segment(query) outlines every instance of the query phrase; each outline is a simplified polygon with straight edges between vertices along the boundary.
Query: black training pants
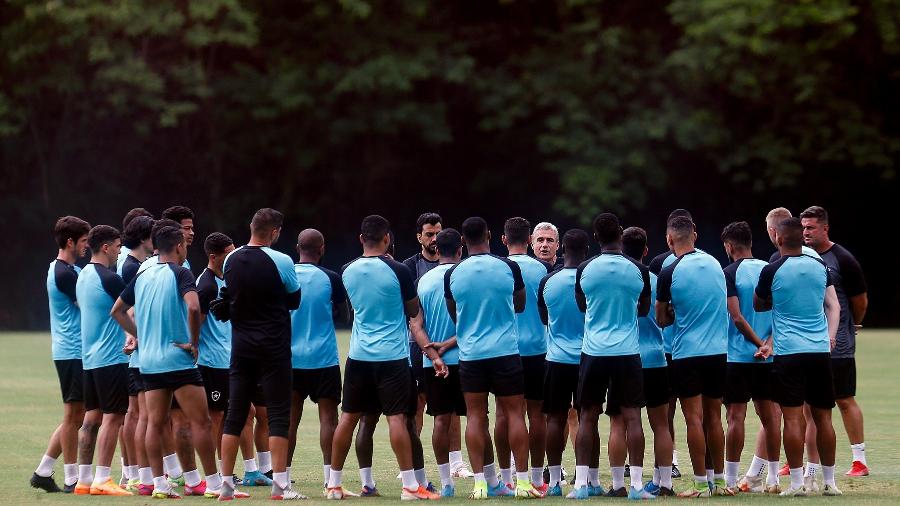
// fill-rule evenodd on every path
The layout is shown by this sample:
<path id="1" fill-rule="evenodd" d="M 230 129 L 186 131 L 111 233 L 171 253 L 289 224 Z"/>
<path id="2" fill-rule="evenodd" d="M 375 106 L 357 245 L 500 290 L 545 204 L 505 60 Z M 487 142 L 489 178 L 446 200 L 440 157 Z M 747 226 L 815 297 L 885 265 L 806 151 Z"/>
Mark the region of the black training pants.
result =
<path id="1" fill-rule="evenodd" d="M 292 373 L 291 356 L 283 357 L 249 358 L 232 355 L 229 378 L 229 401 L 223 432 L 228 435 L 239 436 L 245 426 L 252 400 L 256 391 L 261 389 L 266 402 L 270 436 L 287 438 L 291 405 Z"/>

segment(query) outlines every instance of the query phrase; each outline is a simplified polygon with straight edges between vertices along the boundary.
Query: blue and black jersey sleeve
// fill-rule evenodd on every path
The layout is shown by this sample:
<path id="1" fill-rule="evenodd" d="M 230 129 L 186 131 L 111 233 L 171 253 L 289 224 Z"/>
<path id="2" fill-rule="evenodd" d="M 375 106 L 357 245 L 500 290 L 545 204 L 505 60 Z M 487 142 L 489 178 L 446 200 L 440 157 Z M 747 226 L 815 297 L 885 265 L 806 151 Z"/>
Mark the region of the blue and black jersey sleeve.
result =
<path id="1" fill-rule="evenodd" d="M 57 260 L 54 269 L 54 278 L 57 289 L 68 297 L 72 302 L 76 302 L 77 298 L 76 293 L 76 286 L 78 274 L 72 266 L 62 261 Z"/>
<path id="2" fill-rule="evenodd" d="M 122 292 L 119 296 L 128 306 L 135 306 L 135 285 L 142 273 L 148 271 L 143 271 L 134 276 L 131 280 L 125 287 Z"/>
<path id="3" fill-rule="evenodd" d="M 114 301 L 119 298 L 126 285 L 124 283 L 121 277 L 109 268 L 101 267 L 95 269 L 99 277 L 104 290 L 112 299 Z"/>
<path id="4" fill-rule="evenodd" d="M 664 302 L 671 302 L 671 288 L 675 269 L 681 259 L 679 258 L 671 264 L 659 272 L 657 282 L 657 301 Z"/>
<path id="5" fill-rule="evenodd" d="M 580 283 L 582 276 L 584 270 L 590 262 L 597 258 L 597 254 L 581 263 L 577 268 L 576 272 L 575 285 L 575 293 L 580 296 L 584 297 L 585 295 Z"/>
<path id="6" fill-rule="evenodd" d="M 178 290 L 179 296 L 183 296 L 187 293 L 192 291 L 196 292 L 197 288 L 194 277 L 191 271 L 184 267 L 169 263 L 169 267 L 172 269 L 176 279 L 176 285 Z"/>
<path id="7" fill-rule="evenodd" d="M 122 266 L 122 275 L 121 275 L 123 282 L 127 285 L 134 277 L 137 273 L 141 264 L 136 258 L 129 254 L 126 258 Z"/>
<path id="8" fill-rule="evenodd" d="M 218 286 L 216 282 L 214 273 L 208 269 L 205 269 L 197 280 L 197 289 L 201 312 L 203 314 L 208 314 L 210 303 L 218 297 Z"/>
<path id="9" fill-rule="evenodd" d="M 780 257 L 778 260 L 763 267 L 760 273 L 758 282 L 754 293 L 761 299 L 768 300 L 772 298 L 772 287 L 775 274 L 780 267 L 784 264 L 788 257 Z"/>
<path id="10" fill-rule="evenodd" d="M 444 279 L 444 298 L 454 300 L 454 298 L 451 289 L 451 278 L 452 272 L 461 264 L 457 263 L 452 267 L 445 272 Z"/>
<path id="11" fill-rule="evenodd" d="M 520 290 L 525 288 L 524 280 L 521 273 L 521 269 L 518 263 L 507 258 L 499 257 L 495 257 L 505 262 L 512 272 L 514 284 L 513 291 L 514 293 Z"/>
<path id="12" fill-rule="evenodd" d="M 401 296 L 404 302 L 412 300 L 416 298 L 417 294 L 414 281 L 414 275 L 407 266 L 401 263 L 383 256 L 379 258 L 387 264 L 394 272 L 397 277 L 400 284 Z"/>
<path id="13" fill-rule="evenodd" d="M 340 275 L 335 272 L 325 268 L 319 267 L 328 277 L 331 285 L 331 301 L 333 306 L 339 305 L 347 300 L 347 294 Z"/>
<path id="14" fill-rule="evenodd" d="M 547 307 L 543 292 L 547 283 L 552 276 L 558 273 L 562 269 L 558 269 L 549 273 L 541 279 L 538 290 L 538 298 L 537 300 L 538 310 L 543 324 L 548 326 L 549 316 Z"/>
<path id="15" fill-rule="evenodd" d="M 668 256 L 672 254 L 671 252 L 663 252 L 652 259 L 649 264 L 649 271 L 659 276 L 660 273 L 663 267 L 663 263 Z"/>
<path id="16" fill-rule="evenodd" d="M 726 287 L 727 297 L 734 297 L 738 296 L 736 285 L 736 273 L 742 259 L 734 262 L 723 269 L 726 282 Z"/>
<path id="17" fill-rule="evenodd" d="M 781 253 L 777 250 L 770 256 L 769 263 L 773 263 L 780 259 L 781 257 Z"/>

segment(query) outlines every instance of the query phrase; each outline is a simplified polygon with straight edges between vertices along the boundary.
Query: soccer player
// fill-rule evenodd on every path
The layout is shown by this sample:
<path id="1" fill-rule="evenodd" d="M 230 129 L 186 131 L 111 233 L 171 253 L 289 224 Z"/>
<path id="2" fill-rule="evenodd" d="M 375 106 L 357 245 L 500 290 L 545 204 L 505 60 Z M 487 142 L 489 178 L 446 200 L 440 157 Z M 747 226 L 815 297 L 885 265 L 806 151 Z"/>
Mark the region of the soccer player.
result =
<path id="1" fill-rule="evenodd" d="M 768 236 L 773 246 L 777 249 L 771 256 L 769 260 L 770 263 L 777 261 L 781 257 L 776 241 L 776 233 L 778 224 L 787 219 L 793 217 L 791 211 L 783 207 L 780 207 L 770 210 L 765 219 Z M 802 247 L 802 254 L 808 255 L 818 259 L 822 257 L 812 248 L 805 244 Z"/>
<path id="2" fill-rule="evenodd" d="M 840 308 L 840 318 L 836 338 L 836 344 L 831 352 L 835 399 L 841 414 L 844 426 L 851 444 L 852 464 L 846 475 L 853 477 L 869 476 L 865 453 L 863 414 L 855 399 L 856 391 L 856 364 L 855 359 L 856 333 L 865 315 L 868 303 L 866 282 L 860 265 L 852 254 L 842 246 L 831 241 L 828 214 L 824 207 L 812 206 L 801 212 L 800 217 L 804 230 L 804 242 L 818 253 L 830 270 Z"/>
<path id="3" fill-rule="evenodd" d="M 222 440 L 222 472 L 226 479 L 219 500 L 229 500 L 234 494 L 233 471 L 241 434 L 248 417 L 252 397 L 260 384 L 266 401 L 269 429 L 269 447 L 272 455 L 273 481 L 271 495 L 273 499 L 288 500 L 305 499 L 304 495 L 292 490 L 286 470 L 292 381 L 290 310 L 297 309 L 300 302 L 300 290 L 291 257 L 270 248 L 280 237 L 284 216 L 272 208 L 262 208 L 255 213 L 250 224 L 251 236 L 249 243 L 233 251 L 226 257 L 224 265 L 225 296 L 211 303 L 210 309 L 218 320 L 232 320 L 232 345 L 229 384 L 229 400 Z"/>
<path id="4" fill-rule="evenodd" d="M 584 314 L 579 310 L 575 297 L 575 278 L 578 265 L 584 261 L 589 247 L 588 234 L 578 228 L 566 232 L 563 241 L 566 252 L 565 261 L 562 267 L 548 274 L 541 280 L 538 291 L 538 306 L 542 322 L 548 326 L 547 349 L 545 372 L 543 379 L 543 397 L 542 410 L 547 416 L 546 450 L 549 469 L 547 496 L 562 496 L 562 455 L 565 448 L 568 413 L 572 406 L 576 395 L 584 329 Z M 600 460 L 598 454 L 594 460 Z M 597 472 L 596 467 L 590 472 Z"/>
<path id="5" fill-rule="evenodd" d="M 662 332 L 656 322 L 653 311 L 638 318 L 639 344 L 643 374 L 643 384 L 648 420 L 653 431 L 655 466 L 652 479 L 646 483 L 644 488 L 650 493 L 659 496 L 674 496 L 672 481 L 672 442 L 669 425 L 669 402 L 672 397 L 669 379 L 669 373 L 664 348 Z M 632 259 L 642 263 L 647 254 L 647 236 L 645 231 L 638 227 L 630 227 L 623 231 L 623 252 Z M 649 276 L 650 280 L 651 300 L 655 300 L 657 281 L 657 276 L 651 272 Z"/>
<path id="6" fill-rule="evenodd" d="M 80 268 L 74 263 L 87 252 L 90 225 L 82 219 L 72 216 L 66 216 L 58 219 L 54 227 L 54 235 L 58 248 L 57 258 L 49 264 L 46 283 L 49 302 L 52 358 L 58 374 L 64 409 L 62 421 L 52 434 L 47 449 L 30 481 L 31 486 L 50 492 L 61 492 L 52 477 L 54 464 L 61 453 L 64 459 L 64 492 L 73 493 L 77 479 L 77 454 L 78 430 L 84 417 L 82 348 L 80 310 L 77 303 L 76 284 Z"/>
<path id="7" fill-rule="evenodd" d="M 123 234 L 127 229 L 132 220 L 140 216 L 145 216 L 154 219 L 154 217 L 150 212 L 143 208 L 133 208 L 123 217 L 122 228 Z M 131 248 L 124 244 L 124 239 L 123 241 L 123 245 L 120 251 L 119 257 L 117 258 L 116 269 L 117 273 L 120 273 L 123 264 L 126 260 L 131 250 Z"/>
<path id="8" fill-rule="evenodd" d="M 186 495 L 217 496 L 222 487 L 222 478 L 217 471 L 211 425 L 202 379 L 196 365 L 200 327 L 200 306 L 193 275 L 182 265 L 186 255 L 186 239 L 181 228 L 162 220 L 153 229 L 153 241 L 159 252 L 159 262 L 138 273 L 121 294 L 112 309 L 112 315 L 122 328 L 136 339 L 141 350 L 140 365 L 148 422 L 145 442 L 147 454 L 154 477 L 153 498 L 179 498 L 163 472 L 162 429 L 168 425 L 173 396 L 178 399 L 191 430 L 206 476 L 205 482 L 196 467 L 189 467 L 184 474 Z M 127 312 L 134 306 L 134 318 Z"/>
<path id="9" fill-rule="evenodd" d="M 190 208 L 183 206 L 177 205 L 168 208 L 162 212 L 162 218 L 174 221 L 180 225 L 184 233 L 187 248 L 192 245 L 195 233 L 194 230 L 194 213 Z M 190 270 L 191 266 L 186 257 L 183 262 L 183 266 Z"/>
<path id="10" fill-rule="evenodd" d="M 741 221 L 727 225 L 720 236 L 731 264 L 724 268 L 727 293 L 727 307 L 731 322 L 728 328 L 728 344 L 725 397 L 728 431 L 726 437 L 726 484 L 730 489 L 738 488 L 744 492 L 780 492 L 777 476 L 777 464 L 780 452 L 780 418 L 772 403 L 773 388 L 772 339 L 771 312 L 754 312 L 753 307 L 753 293 L 758 282 L 760 272 L 768 263 L 752 257 L 752 232 L 748 223 Z M 752 399 L 765 435 L 765 452 L 762 457 L 755 455 L 739 487 L 737 482 L 741 455 L 744 445 L 747 404 Z M 770 473 L 765 485 L 762 476 L 768 465 Z"/>
<path id="11" fill-rule="evenodd" d="M 208 235 L 204 241 L 204 250 L 208 259 L 208 264 L 196 281 L 198 299 L 200 306 L 201 318 L 197 363 L 206 395 L 206 400 L 211 420 L 213 440 L 220 459 L 222 455 L 221 445 L 224 417 L 228 406 L 229 390 L 229 370 L 231 351 L 231 324 L 216 319 L 209 311 L 211 302 L 217 298 L 220 291 L 225 285 L 223 270 L 225 259 L 235 248 L 232 239 L 223 233 L 215 232 Z"/>
<path id="12" fill-rule="evenodd" d="M 453 497 L 455 493 L 452 464 L 450 457 L 453 419 L 466 414 L 464 397 L 460 388 L 456 328 L 446 309 L 443 281 L 445 273 L 461 260 L 462 251 L 461 234 L 451 227 L 437 234 L 435 244 L 439 257 L 439 265 L 419 278 L 416 286 L 423 316 L 410 320 L 410 330 L 420 345 L 430 356 L 424 357 L 424 366 L 431 368 L 434 364 L 430 357 L 436 355 L 446 367 L 446 376 L 437 375 L 429 371 L 423 375 L 424 390 L 426 395 L 428 414 L 434 418 L 432 444 L 440 475 L 442 497 Z"/>
<path id="13" fill-rule="evenodd" d="M 92 228 L 88 236 L 88 243 L 92 254 L 91 261 L 79 274 L 76 289 L 78 303 L 81 310 L 81 326 L 84 379 L 85 418 L 79 436 L 79 479 L 74 492 L 78 494 L 128 496 L 132 495 L 113 481 L 110 475 L 110 468 L 119 434 L 128 406 L 128 358 L 124 353 L 125 335 L 110 316 L 110 311 L 125 286 L 121 278 L 111 268 L 116 262 L 121 244 L 120 232 L 112 226 L 99 225 Z M 98 448 L 98 463 L 95 476 L 90 479 L 95 443 Z M 96 432 L 102 427 L 99 437 Z"/>
<path id="14" fill-rule="evenodd" d="M 643 489 L 642 469 L 645 444 L 640 412 L 644 404 L 643 379 L 639 341 L 638 317 L 648 315 L 651 293 L 649 271 L 645 266 L 624 255 L 622 251 L 622 229 L 616 216 L 610 213 L 602 213 L 593 222 L 594 237 L 601 247 L 601 254 L 579 265 L 576 273 L 575 294 L 579 309 L 585 313 L 585 334 L 581 359 L 578 389 L 578 403 L 581 409 L 578 439 L 581 443 L 576 449 L 576 484 L 569 498 L 586 499 L 589 495 L 588 482 L 591 459 L 599 447 L 598 420 L 608 391 L 607 413 L 610 418 L 609 459 L 613 483 L 607 496 L 637 499 L 651 499 L 656 497 Z M 624 478 L 626 452 L 630 461 L 630 489 L 626 492 Z"/>
<path id="15" fill-rule="evenodd" d="M 288 470 L 293 458 L 297 440 L 297 431 L 303 412 L 303 403 L 307 397 L 318 406 L 319 426 L 319 444 L 323 458 L 324 483 L 329 479 L 333 438 L 338 419 L 337 407 L 341 399 L 341 375 L 335 326 L 335 321 L 347 321 L 349 316 L 346 293 L 340 275 L 318 265 L 326 249 L 323 235 L 316 229 L 305 229 L 298 235 L 296 249 L 300 259 L 294 269 L 303 296 L 299 308 L 291 312 L 293 384 L 291 418 L 289 429 Z"/>
<path id="16" fill-rule="evenodd" d="M 345 368 L 342 411 L 333 439 L 331 466 L 326 495 L 326 499 L 343 499 L 346 495 L 342 487 L 342 472 L 354 430 L 363 413 L 381 412 L 387 417 L 391 443 L 401 471 L 402 488 L 401 500 L 431 499 L 440 496 L 428 491 L 418 482 L 413 468 L 411 434 L 416 434 L 407 417 L 415 397 L 409 357 L 406 317 L 415 317 L 420 311 L 411 272 L 404 265 L 385 256 L 390 242 L 389 222 L 381 216 L 371 214 L 362 221 L 360 238 L 364 254 L 344 266 L 341 277 L 354 313 L 350 350 Z"/>
<path id="17" fill-rule="evenodd" d="M 466 443 L 475 477 L 475 483 L 470 499 L 485 499 L 490 495 L 510 495 L 509 489 L 497 479 L 487 417 L 488 393 L 494 393 L 498 411 L 504 411 L 506 424 L 510 447 L 514 455 L 517 469 L 516 498 L 536 498 L 542 495 L 531 485 L 528 474 L 528 435 L 524 417 L 524 383 L 522 363 L 518 353 L 515 314 L 524 311 L 526 301 L 525 286 L 519 266 L 516 262 L 490 254 L 490 232 L 484 218 L 472 217 L 464 221 L 462 227 L 463 240 L 470 256 L 447 271 L 444 278 L 444 294 L 449 314 L 456 324 L 459 353 L 460 386 L 465 396 L 467 416 Z"/>
<path id="18" fill-rule="evenodd" d="M 546 337 L 547 329 L 541 320 L 537 302 L 540 282 L 547 275 L 551 265 L 531 257 L 527 253 L 531 238 L 530 233 L 531 225 L 525 218 L 514 217 L 507 220 L 504 225 L 504 233 L 501 239 L 509 252 L 508 259 L 518 263 L 525 284 L 526 304 L 523 312 L 516 314 L 516 322 L 519 354 L 522 362 L 524 378 L 524 395 L 526 403 L 526 416 L 528 421 L 529 445 L 531 464 L 531 484 L 543 494 L 548 489 L 543 482 L 543 470 L 546 445 L 546 419 L 542 409 L 545 356 L 547 351 Z M 495 423 L 495 442 L 504 482 L 511 483 L 510 471 L 503 466 L 509 453 L 507 441 L 508 437 L 503 430 L 507 424 Z M 498 407 L 496 417 L 501 418 L 506 415 Z"/>
<path id="19" fill-rule="evenodd" d="M 817 447 L 822 458 L 824 481 L 823 495 L 842 495 L 835 483 L 834 473 L 835 453 L 835 435 L 831 420 L 834 398 L 830 351 L 834 348 L 840 313 L 837 297 L 826 289 L 831 283 L 829 270 L 821 260 L 802 254 L 803 226 L 799 218 L 789 218 L 778 224 L 775 237 L 782 257 L 762 269 L 754 297 L 754 308 L 758 311 L 772 311 L 775 354 L 774 365 L 778 384 L 775 397 L 781 408 L 784 419 L 783 435 L 785 452 L 790 468 L 790 487 L 782 492 L 780 496 L 804 496 L 809 493 L 804 484 L 802 462 L 804 439 L 803 403 L 810 405 L 811 418 L 817 429 Z"/>
<path id="20" fill-rule="evenodd" d="M 542 222 L 535 225 L 531 235 L 531 246 L 534 253 L 537 258 L 552 267 L 552 271 L 564 267 L 564 258 L 557 255 L 559 244 L 559 233 L 557 227 L 551 223 L 547 222 Z"/>
<path id="21" fill-rule="evenodd" d="M 674 326 L 672 361 L 673 382 L 686 422 L 688 443 L 694 475 L 694 485 L 678 495 L 681 497 L 707 497 L 711 495 L 733 495 L 734 491 L 727 488 L 724 478 L 724 432 L 721 425 L 721 407 L 726 376 L 727 334 L 728 330 L 725 276 L 718 261 L 709 255 L 694 248 L 696 237 L 694 224 L 688 217 L 676 217 L 669 222 L 667 228 L 667 243 L 678 258 L 659 273 L 657 289 L 656 318 L 661 327 Z M 705 464 L 708 449 L 713 471 L 713 479 L 709 481 Z"/>

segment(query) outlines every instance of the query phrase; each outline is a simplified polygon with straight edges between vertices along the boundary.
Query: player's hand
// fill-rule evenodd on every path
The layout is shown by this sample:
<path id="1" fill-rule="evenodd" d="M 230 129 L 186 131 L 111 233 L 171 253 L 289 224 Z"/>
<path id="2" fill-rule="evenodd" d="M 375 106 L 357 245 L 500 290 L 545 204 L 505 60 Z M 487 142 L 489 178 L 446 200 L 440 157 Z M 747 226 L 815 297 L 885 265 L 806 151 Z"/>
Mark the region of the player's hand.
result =
<path id="1" fill-rule="evenodd" d="M 673 320 L 675 319 L 675 313 L 674 306 L 670 304 L 669 304 L 667 308 L 667 312 L 670 318 Z"/>
<path id="2" fill-rule="evenodd" d="M 131 355 L 137 348 L 137 339 L 131 334 L 126 335 L 126 340 L 125 344 L 123 348 L 123 352 L 127 355 Z"/>
<path id="3" fill-rule="evenodd" d="M 435 377 L 441 377 L 445 378 L 449 375 L 449 370 L 445 363 L 439 358 L 435 358 L 432 362 L 433 367 L 435 371 Z"/>
<path id="4" fill-rule="evenodd" d="M 833 351 L 836 345 L 836 337 L 831 337 L 830 340 L 830 350 Z"/>
<path id="5" fill-rule="evenodd" d="M 759 347 L 757 351 L 754 355 L 754 358 L 762 360 L 768 359 L 772 355 L 772 350 L 771 346 L 767 344 L 763 344 L 763 345 Z"/>
<path id="6" fill-rule="evenodd" d="M 443 356 L 447 349 L 447 342 L 431 342 L 427 344 L 426 343 L 425 348 L 430 348 L 437 352 L 439 356 Z"/>
<path id="7" fill-rule="evenodd" d="M 227 295 L 226 289 L 224 286 L 221 290 L 220 295 L 224 294 L 225 296 L 216 299 L 210 302 L 209 310 L 212 313 L 216 320 L 225 322 L 230 320 L 230 301 Z"/>
<path id="8" fill-rule="evenodd" d="M 191 354 L 193 361 L 196 363 L 198 355 L 198 351 L 196 347 L 191 343 L 173 343 L 173 345 Z"/>

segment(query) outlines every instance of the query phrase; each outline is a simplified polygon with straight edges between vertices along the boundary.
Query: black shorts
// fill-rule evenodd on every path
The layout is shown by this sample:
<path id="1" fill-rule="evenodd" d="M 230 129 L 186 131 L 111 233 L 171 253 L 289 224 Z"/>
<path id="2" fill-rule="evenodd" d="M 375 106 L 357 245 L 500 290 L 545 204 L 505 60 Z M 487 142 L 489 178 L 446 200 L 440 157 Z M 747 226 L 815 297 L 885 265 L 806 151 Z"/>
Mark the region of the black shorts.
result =
<path id="1" fill-rule="evenodd" d="M 229 369 L 225 368 L 215 368 L 199 365 L 196 367 L 200 373 L 205 391 L 206 391 L 207 403 L 209 411 L 227 411 L 229 392 Z"/>
<path id="2" fill-rule="evenodd" d="M 197 368 L 191 368 L 182 370 L 151 374 L 142 373 L 145 392 L 153 390 L 166 389 L 173 392 L 184 386 L 190 385 L 203 386 L 203 380 Z M 173 403 L 172 409 L 178 409 L 178 406 Z"/>
<path id="3" fill-rule="evenodd" d="M 447 365 L 449 373 L 446 378 L 436 377 L 433 373 L 424 375 L 423 382 L 427 403 L 426 413 L 432 416 L 451 414 L 466 416 L 466 403 L 460 386 L 459 365 Z"/>
<path id="4" fill-rule="evenodd" d="M 774 391 L 776 402 L 785 407 L 798 407 L 806 403 L 815 408 L 830 409 L 835 407 L 832 368 L 832 360 L 829 353 L 798 353 L 800 354 L 776 355 L 774 361 L 774 368 L 778 383 Z"/>
<path id="5" fill-rule="evenodd" d="M 671 367 L 673 380 L 672 385 L 677 396 L 682 399 L 702 395 L 708 398 L 719 399 L 723 398 L 725 389 L 727 357 L 724 353 L 720 355 L 712 355 L 673 359 Z"/>
<path id="6" fill-rule="evenodd" d="M 379 412 L 389 416 L 409 413 L 410 407 L 415 400 L 411 395 L 412 373 L 406 358 L 396 360 L 375 362 L 354 360 L 348 357 L 346 364 L 344 377 L 342 411 L 350 413 L 372 413 Z"/>
<path id="7" fill-rule="evenodd" d="M 832 369 L 834 389 L 834 399 L 841 399 L 855 397 L 856 395 L 857 378 L 856 369 L 855 358 L 832 358 Z"/>
<path id="8" fill-rule="evenodd" d="M 128 367 L 128 396 L 137 396 L 139 393 L 144 391 L 143 380 L 139 368 L 135 367 Z"/>
<path id="9" fill-rule="evenodd" d="M 607 401 L 606 413 L 610 416 L 619 415 L 621 407 L 640 408 L 645 404 L 643 389 L 643 375 L 640 354 L 617 356 L 593 356 L 582 353 L 580 366 L 577 398 L 580 407 L 602 406 Z"/>
<path id="10" fill-rule="evenodd" d="M 63 403 L 83 402 L 84 398 L 84 390 L 83 386 L 84 376 L 81 359 L 71 359 L 67 360 L 55 360 L 54 364 L 56 368 L 62 397 Z"/>
<path id="11" fill-rule="evenodd" d="M 544 399 L 544 381 L 546 358 L 546 354 L 529 356 L 521 356 L 523 370 L 524 388 L 524 396 L 526 400 L 530 400 L 539 401 Z"/>
<path id="12" fill-rule="evenodd" d="M 524 385 L 523 368 L 521 357 L 517 354 L 477 360 L 460 361 L 459 366 L 461 390 L 465 393 L 483 393 L 490 392 L 497 396 L 511 396 L 524 394 Z"/>
<path id="13" fill-rule="evenodd" d="M 677 398 L 677 394 L 674 388 L 674 382 L 672 362 L 673 361 L 671 353 L 665 353 L 665 355 L 667 366 L 667 373 L 670 396 L 670 400 L 673 398 Z"/>
<path id="14" fill-rule="evenodd" d="M 578 386 L 579 364 L 570 364 L 547 361 L 545 365 L 543 384 L 543 397 L 542 412 L 548 414 L 567 413 L 574 403 Z"/>
<path id="15" fill-rule="evenodd" d="M 724 404 L 739 403 L 747 404 L 750 400 L 763 401 L 772 400 L 773 384 L 775 380 L 774 371 L 774 364 L 770 362 L 748 363 L 728 362 L 726 368 L 726 384 L 724 398 Z"/>
<path id="16" fill-rule="evenodd" d="M 424 376 L 423 361 L 424 356 L 422 350 L 416 341 L 409 341 L 410 351 L 410 362 L 412 367 L 413 379 L 415 380 L 416 384 L 417 393 L 424 393 L 424 389 L 423 380 Z"/>
<path id="17" fill-rule="evenodd" d="M 668 367 L 658 367 L 654 368 L 643 368 L 643 383 L 645 403 L 647 408 L 652 408 L 664 405 L 668 405 L 672 397 L 672 390 L 670 386 L 670 381 Z"/>
<path id="18" fill-rule="evenodd" d="M 128 363 L 122 363 L 97 368 L 84 371 L 84 402 L 86 411 L 98 409 L 105 413 L 116 413 L 123 414 L 127 412 L 128 406 Z"/>
<path id="19" fill-rule="evenodd" d="M 308 397 L 312 402 L 317 403 L 319 399 L 330 399 L 340 402 L 341 398 L 341 373 L 339 365 L 334 366 L 314 369 L 293 369 L 293 390 L 299 393 L 302 401 Z"/>
<path id="20" fill-rule="evenodd" d="M 259 407 L 264 408 L 267 406 L 266 402 L 266 398 L 261 384 L 258 384 L 255 389 L 253 393 L 251 401 L 255 407 Z"/>

